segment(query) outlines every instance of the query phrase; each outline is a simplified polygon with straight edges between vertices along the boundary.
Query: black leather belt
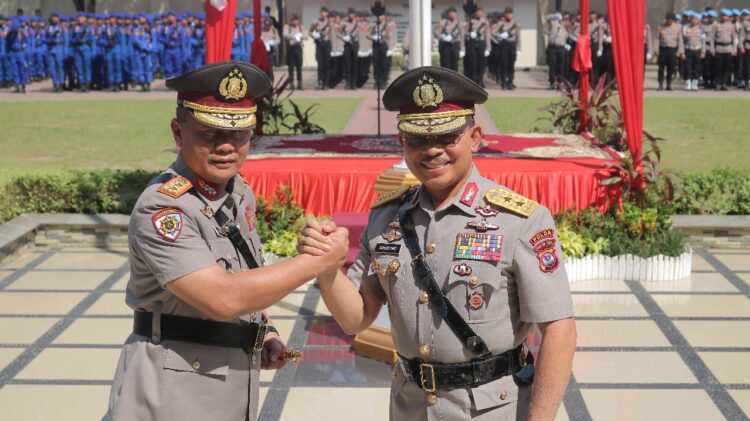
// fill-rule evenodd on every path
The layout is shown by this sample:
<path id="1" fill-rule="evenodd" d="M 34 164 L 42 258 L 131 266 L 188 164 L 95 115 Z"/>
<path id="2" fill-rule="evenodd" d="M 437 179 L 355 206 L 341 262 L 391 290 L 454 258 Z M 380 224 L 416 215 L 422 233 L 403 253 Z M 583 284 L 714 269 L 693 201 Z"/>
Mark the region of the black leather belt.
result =
<path id="1" fill-rule="evenodd" d="M 452 388 L 469 386 L 475 387 L 515 373 L 524 367 L 528 363 L 533 363 L 533 356 L 522 346 L 499 355 L 495 355 L 485 359 L 461 363 L 446 364 L 430 363 L 418 359 L 410 360 L 400 356 L 400 364 L 407 377 L 415 383 L 426 392 L 434 392 L 438 387 Z"/>
<path id="2" fill-rule="evenodd" d="M 190 342 L 208 345 L 232 348 L 240 348 L 248 353 L 261 350 L 263 345 L 267 326 L 254 323 L 242 322 L 242 324 L 234 324 L 165 314 L 161 314 L 160 327 L 161 335 L 157 338 L 152 338 L 152 322 L 153 312 L 135 311 L 133 333 L 144 336 L 157 343 L 164 339 Z"/>

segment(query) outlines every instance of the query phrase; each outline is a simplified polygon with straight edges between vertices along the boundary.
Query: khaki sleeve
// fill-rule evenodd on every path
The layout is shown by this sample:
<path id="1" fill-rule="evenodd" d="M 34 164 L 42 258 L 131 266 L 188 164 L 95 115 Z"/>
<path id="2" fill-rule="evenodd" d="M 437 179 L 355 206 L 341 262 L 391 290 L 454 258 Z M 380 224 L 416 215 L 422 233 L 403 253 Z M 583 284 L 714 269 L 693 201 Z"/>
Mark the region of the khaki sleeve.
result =
<path id="1" fill-rule="evenodd" d="M 129 235 L 134 236 L 134 250 L 163 288 L 168 283 L 189 274 L 216 264 L 215 260 L 205 239 L 201 236 L 196 223 L 178 207 L 156 205 L 137 208 L 133 211 Z"/>
<path id="2" fill-rule="evenodd" d="M 516 23 L 516 28 L 515 26 L 514 30 L 516 33 L 516 47 L 517 51 L 521 51 L 522 47 L 521 38 L 522 40 L 522 34 L 520 24 Z"/>
<path id="3" fill-rule="evenodd" d="M 564 257 L 559 242 L 552 217 L 547 208 L 540 206 L 526 221 L 522 228 L 513 252 L 512 270 L 518 289 L 521 318 L 524 322 L 535 323 L 548 322 L 568 318 L 574 315 L 569 283 L 563 261 Z"/>
<path id="4" fill-rule="evenodd" d="M 397 40 L 397 28 L 395 24 L 396 23 L 391 22 L 386 25 L 386 30 L 388 34 L 388 49 L 390 50 L 394 50 L 396 46 Z"/>
<path id="5" fill-rule="evenodd" d="M 377 274 L 371 269 L 372 255 L 367 238 L 367 227 L 363 232 L 359 242 L 360 250 L 354 262 L 350 267 L 347 273 L 347 277 L 355 284 L 361 293 L 366 293 L 377 298 L 386 303 L 387 297 L 379 281 Z"/>

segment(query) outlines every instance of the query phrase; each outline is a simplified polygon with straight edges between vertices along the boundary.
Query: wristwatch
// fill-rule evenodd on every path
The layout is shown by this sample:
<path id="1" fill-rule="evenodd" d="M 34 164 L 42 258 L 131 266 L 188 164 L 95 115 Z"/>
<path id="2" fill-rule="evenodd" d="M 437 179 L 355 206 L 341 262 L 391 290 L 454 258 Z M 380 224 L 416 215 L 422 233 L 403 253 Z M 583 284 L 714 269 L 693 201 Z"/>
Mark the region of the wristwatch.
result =
<path id="1" fill-rule="evenodd" d="M 280 336 L 279 331 L 274 327 L 276 326 L 267 325 L 266 328 L 266 335 L 270 333 L 275 333 Z"/>

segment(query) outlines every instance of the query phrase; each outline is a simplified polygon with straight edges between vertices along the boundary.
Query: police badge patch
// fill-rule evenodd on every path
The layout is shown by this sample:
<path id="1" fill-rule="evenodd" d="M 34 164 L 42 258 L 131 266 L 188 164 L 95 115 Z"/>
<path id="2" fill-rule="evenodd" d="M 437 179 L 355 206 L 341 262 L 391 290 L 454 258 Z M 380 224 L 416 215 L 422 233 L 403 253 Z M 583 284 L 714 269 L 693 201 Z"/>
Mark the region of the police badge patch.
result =
<path id="1" fill-rule="evenodd" d="M 183 216 L 180 210 L 176 208 L 166 208 L 160 210 L 152 215 L 152 223 L 158 234 L 167 240 L 174 242 L 179 238 L 183 227 Z"/>
<path id="2" fill-rule="evenodd" d="M 529 241 L 534 251 L 537 255 L 539 262 L 539 266 L 541 271 L 548 273 L 554 272 L 558 268 L 560 263 L 556 253 L 556 241 L 553 229 L 543 229 L 532 236 Z"/>
<path id="3" fill-rule="evenodd" d="M 254 207 L 250 205 L 246 205 L 245 210 L 245 215 L 248 226 L 249 231 L 253 231 L 255 227 L 256 223 L 256 213 Z"/>

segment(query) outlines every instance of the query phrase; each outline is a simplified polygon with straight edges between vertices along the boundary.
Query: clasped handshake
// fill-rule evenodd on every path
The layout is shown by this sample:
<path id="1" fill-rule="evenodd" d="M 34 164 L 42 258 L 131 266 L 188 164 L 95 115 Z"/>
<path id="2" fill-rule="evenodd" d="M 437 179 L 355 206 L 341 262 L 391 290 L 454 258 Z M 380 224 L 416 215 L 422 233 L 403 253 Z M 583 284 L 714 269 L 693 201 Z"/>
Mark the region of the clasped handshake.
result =
<path id="1" fill-rule="evenodd" d="M 348 229 L 343 227 L 339 227 L 332 221 L 317 221 L 314 217 L 307 220 L 305 227 L 301 230 L 296 248 L 300 254 L 306 254 L 317 257 L 321 265 L 322 270 L 319 275 L 320 278 L 331 278 L 335 277 L 337 271 L 345 264 L 348 251 L 349 251 Z"/>

